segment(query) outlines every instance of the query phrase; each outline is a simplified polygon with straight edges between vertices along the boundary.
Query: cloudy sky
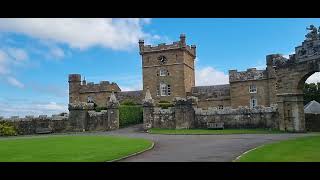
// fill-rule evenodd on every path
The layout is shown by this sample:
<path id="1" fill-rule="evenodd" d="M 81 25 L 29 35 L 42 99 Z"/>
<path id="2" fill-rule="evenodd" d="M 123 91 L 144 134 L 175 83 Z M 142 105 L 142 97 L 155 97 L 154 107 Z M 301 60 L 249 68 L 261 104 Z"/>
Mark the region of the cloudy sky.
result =
<path id="1" fill-rule="evenodd" d="M 208 18 L 204 19 L 156 19 L 144 18 L 146 19 L 0 19 L 0 116 L 27 115 L 52 114 L 67 111 L 68 97 L 68 74 L 75 73 L 82 74 L 89 81 L 97 83 L 102 80 L 118 83 L 122 90 L 137 90 L 142 88 L 141 58 L 138 52 L 138 39 L 143 38 L 147 44 L 169 43 L 179 40 L 180 33 L 185 33 L 187 37 L 187 43 L 197 45 L 196 73 L 196 85 L 211 85 L 228 83 L 228 69 L 245 70 L 250 67 L 265 68 L 265 58 L 266 54 L 279 53 L 286 55 L 293 54 L 295 46 L 300 45 L 306 33 L 305 27 L 311 24 L 320 25 L 320 19 L 212 19 Z M 320 75 L 316 74 L 309 78 L 307 82 L 315 82 L 320 81 Z"/>

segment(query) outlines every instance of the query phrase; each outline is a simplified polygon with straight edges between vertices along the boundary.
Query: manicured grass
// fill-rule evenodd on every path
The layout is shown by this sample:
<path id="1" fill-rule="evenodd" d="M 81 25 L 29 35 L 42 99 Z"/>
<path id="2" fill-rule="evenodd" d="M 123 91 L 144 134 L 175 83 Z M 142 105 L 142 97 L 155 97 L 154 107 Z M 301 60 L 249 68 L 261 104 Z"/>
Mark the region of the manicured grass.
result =
<path id="1" fill-rule="evenodd" d="M 282 131 L 277 130 L 259 129 L 226 129 L 220 130 L 202 129 L 165 129 L 153 128 L 149 130 L 149 133 L 154 134 L 263 134 L 278 133 L 282 133 Z"/>
<path id="2" fill-rule="evenodd" d="M 311 136 L 309 137 L 302 137 L 295 139 L 287 140 L 265 145 L 249 152 L 240 157 L 237 161 L 242 162 L 320 162 L 320 136 Z"/>
<path id="3" fill-rule="evenodd" d="M 103 162 L 112 160 L 138 152 L 151 147 L 152 143 L 150 140 L 141 139 L 120 137 L 104 136 L 54 136 L 50 137 L 42 137 L 10 139 L 11 138 L 4 139 L 0 139 L 0 162 Z"/>

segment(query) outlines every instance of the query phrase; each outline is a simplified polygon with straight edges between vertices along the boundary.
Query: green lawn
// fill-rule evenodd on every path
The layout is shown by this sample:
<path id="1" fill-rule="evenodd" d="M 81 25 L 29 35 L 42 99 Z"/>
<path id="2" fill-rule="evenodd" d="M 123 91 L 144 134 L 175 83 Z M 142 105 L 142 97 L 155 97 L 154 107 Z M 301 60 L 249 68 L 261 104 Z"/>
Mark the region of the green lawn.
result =
<path id="1" fill-rule="evenodd" d="M 103 162 L 112 160 L 138 152 L 151 147 L 152 142 L 148 140 L 142 139 L 120 137 L 104 136 L 54 136 L 50 137 L 19 138 L 15 139 L 8 138 L 4 139 L 0 139 L 0 162 Z"/>
<path id="2" fill-rule="evenodd" d="M 236 161 L 243 162 L 320 162 L 320 136 L 311 136 L 309 137 L 302 137 L 295 139 L 287 140 L 265 145 L 261 147 L 251 151 L 246 154 L 242 156 Z"/>
<path id="3" fill-rule="evenodd" d="M 165 129 L 153 128 L 149 130 L 149 133 L 154 134 L 263 134 L 278 133 L 282 133 L 282 131 L 277 130 L 259 129 L 227 129 L 219 130 L 201 129 Z"/>

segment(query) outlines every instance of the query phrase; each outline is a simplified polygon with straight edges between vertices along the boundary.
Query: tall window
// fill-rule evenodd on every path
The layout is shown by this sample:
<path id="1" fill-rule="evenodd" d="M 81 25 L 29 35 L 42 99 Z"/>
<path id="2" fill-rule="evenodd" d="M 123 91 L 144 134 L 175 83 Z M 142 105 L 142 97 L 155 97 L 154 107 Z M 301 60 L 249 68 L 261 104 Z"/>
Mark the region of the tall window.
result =
<path id="1" fill-rule="evenodd" d="M 250 99 L 250 108 L 255 108 L 257 105 L 257 99 L 253 97 Z"/>
<path id="2" fill-rule="evenodd" d="M 160 76 L 167 76 L 167 70 L 165 69 L 160 69 Z"/>
<path id="3" fill-rule="evenodd" d="M 256 85 L 250 85 L 249 88 L 249 92 L 252 93 L 257 93 L 257 90 Z"/>
<path id="4" fill-rule="evenodd" d="M 161 83 L 160 86 L 160 95 L 162 96 L 166 96 L 167 94 L 167 85 L 163 83 Z"/>
<path id="5" fill-rule="evenodd" d="M 159 89 L 158 87 L 157 90 L 157 96 L 170 96 L 171 94 L 171 86 L 164 83 L 160 83 Z"/>

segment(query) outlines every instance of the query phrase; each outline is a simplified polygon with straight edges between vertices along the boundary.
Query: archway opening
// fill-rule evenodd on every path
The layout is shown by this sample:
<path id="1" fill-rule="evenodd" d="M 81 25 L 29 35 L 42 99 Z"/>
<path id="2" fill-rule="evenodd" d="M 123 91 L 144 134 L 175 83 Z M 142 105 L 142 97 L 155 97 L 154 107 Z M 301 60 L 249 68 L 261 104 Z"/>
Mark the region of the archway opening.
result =
<path id="1" fill-rule="evenodd" d="M 305 105 L 312 101 L 316 101 L 320 103 L 320 72 L 313 72 L 308 74 L 303 78 L 302 78 L 298 88 L 302 89 L 304 96 L 304 105 Z"/>
<path id="2" fill-rule="evenodd" d="M 307 131 L 320 131 L 320 80 L 320 72 L 315 72 L 306 79 L 304 83 L 303 90 L 304 109 L 305 123 L 305 127 Z"/>

